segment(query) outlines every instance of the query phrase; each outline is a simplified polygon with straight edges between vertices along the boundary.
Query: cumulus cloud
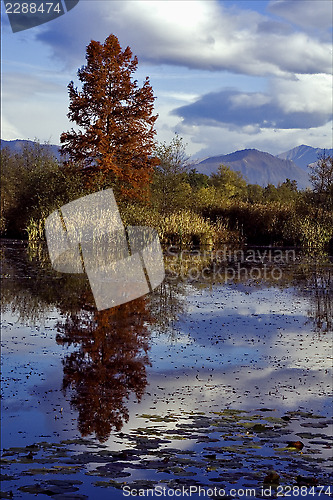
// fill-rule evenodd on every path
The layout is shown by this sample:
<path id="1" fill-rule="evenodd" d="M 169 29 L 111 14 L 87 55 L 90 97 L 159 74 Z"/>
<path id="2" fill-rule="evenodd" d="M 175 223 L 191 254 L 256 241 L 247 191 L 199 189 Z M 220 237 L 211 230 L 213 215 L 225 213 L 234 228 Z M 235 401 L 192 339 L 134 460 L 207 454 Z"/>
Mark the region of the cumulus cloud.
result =
<path id="1" fill-rule="evenodd" d="M 332 115 L 332 75 L 298 75 L 294 80 L 272 79 L 271 84 L 271 93 L 274 95 L 279 107 L 286 113 L 300 112 L 309 113 L 319 113 L 330 118 Z"/>
<path id="2" fill-rule="evenodd" d="M 297 129 L 317 127 L 324 125 L 332 119 L 332 108 L 329 104 L 332 100 L 331 94 L 332 82 L 331 77 L 327 75 L 298 75 L 297 79 L 288 80 L 276 78 L 271 81 L 269 93 L 255 92 L 243 92 L 233 89 L 224 89 L 218 92 L 211 92 L 200 97 L 196 102 L 178 108 L 172 112 L 183 118 L 185 123 L 198 125 L 203 124 L 213 126 L 226 126 L 230 128 L 241 127 L 254 127 L 280 129 Z"/>
<path id="3" fill-rule="evenodd" d="M 102 41 L 111 31 L 118 36 L 122 44 L 130 45 L 141 60 L 156 64 L 170 64 L 213 71 L 224 70 L 251 75 L 284 75 L 288 73 L 331 73 L 331 45 L 305 33 L 290 30 L 288 23 L 276 22 L 254 11 L 238 9 L 217 1 L 195 0 L 181 0 L 174 2 L 162 0 L 153 2 L 145 0 L 123 0 L 109 2 L 101 1 L 87 2 L 81 1 L 75 9 L 61 18 L 47 24 L 37 38 L 49 45 L 57 56 L 69 64 L 74 64 L 74 59 L 82 61 L 84 46 L 88 44 L 91 38 Z"/>
<path id="4" fill-rule="evenodd" d="M 217 0 L 179 0 L 175 1 L 155 0 L 136 0 L 90 1 L 81 0 L 77 6 L 65 15 L 37 28 L 13 35 L 6 20 L 4 34 L 12 37 L 6 45 L 8 73 L 3 75 L 4 116 L 11 138 L 16 132 L 9 124 L 19 124 L 18 138 L 36 136 L 44 141 L 46 131 L 58 140 L 59 133 L 68 128 L 66 116 L 68 101 L 66 83 L 74 78 L 77 68 L 85 63 L 85 48 L 92 39 L 103 42 L 110 33 L 117 35 L 123 48 L 129 45 L 139 59 L 138 80 L 150 74 L 156 98 L 156 110 L 160 115 L 157 123 L 158 139 L 169 141 L 176 129 L 189 145 L 189 154 L 202 150 L 218 154 L 246 147 L 257 147 L 273 152 L 278 142 L 278 153 L 303 142 L 325 148 L 331 142 L 328 124 L 331 96 L 329 75 L 332 71 L 332 49 L 327 37 L 330 19 L 328 1 L 286 0 L 271 0 L 267 14 L 251 11 L 252 2 L 224 2 Z M 33 59 L 36 68 L 23 68 L 26 60 L 30 65 Z M 8 51 L 15 37 L 17 51 Z M 42 74 L 37 67 L 48 68 L 49 74 Z M 170 109 L 177 108 L 176 112 L 170 115 Z"/>

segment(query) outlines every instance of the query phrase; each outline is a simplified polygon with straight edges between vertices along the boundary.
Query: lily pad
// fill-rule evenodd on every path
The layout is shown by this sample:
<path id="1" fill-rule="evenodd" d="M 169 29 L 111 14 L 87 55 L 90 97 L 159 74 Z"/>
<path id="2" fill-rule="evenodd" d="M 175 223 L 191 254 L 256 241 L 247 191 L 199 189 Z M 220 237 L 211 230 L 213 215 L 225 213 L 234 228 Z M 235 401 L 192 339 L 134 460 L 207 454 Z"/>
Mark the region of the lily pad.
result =
<path id="1" fill-rule="evenodd" d="M 57 485 L 49 484 L 46 482 L 44 483 L 39 483 L 32 485 L 22 486 L 18 488 L 20 491 L 28 493 L 36 494 L 43 494 L 51 496 L 58 494 L 62 494 L 64 493 L 77 491 L 79 488 L 71 484 L 67 484 Z"/>
<path id="2" fill-rule="evenodd" d="M 97 481 L 93 483 L 95 485 L 93 486 L 105 487 L 103 488 L 109 487 L 113 487 L 118 489 L 122 489 L 125 483 L 118 482 L 113 480 L 110 480 L 106 481 Z M 133 484 L 132 482 L 131 486 L 132 488 L 132 484 Z"/>
<path id="3" fill-rule="evenodd" d="M 54 474 L 73 474 L 77 473 L 80 467 L 78 466 L 71 466 L 65 465 L 63 466 L 55 466 L 51 468 L 46 468 L 42 467 L 42 468 L 29 469 L 21 473 L 24 475 L 33 475 Z"/>

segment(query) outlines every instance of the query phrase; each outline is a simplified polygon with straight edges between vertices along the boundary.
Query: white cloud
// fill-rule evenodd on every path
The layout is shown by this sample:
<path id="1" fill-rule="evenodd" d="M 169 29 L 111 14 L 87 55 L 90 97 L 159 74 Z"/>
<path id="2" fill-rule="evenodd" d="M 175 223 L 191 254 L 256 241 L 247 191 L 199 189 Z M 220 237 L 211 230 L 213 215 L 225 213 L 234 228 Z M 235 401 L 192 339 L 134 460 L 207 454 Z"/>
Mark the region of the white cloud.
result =
<path id="1" fill-rule="evenodd" d="M 165 63 L 207 70 L 224 70 L 251 75 L 283 75 L 287 73 L 331 73 L 331 44 L 322 42 L 318 39 L 303 33 L 291 33 L 282 29 L 269 31 L 263 37 L 262 30 L 263 22 L 270 20 L 258 13 L 247 10 L 233 9 L 215 0 L 190 0 L 168 1 L 124 0 L 109 2 L 82 2 L 66 16 L 45 25 L 45 31 L 37 37 L 52 47 L 56 55 L 71 64 L 74 64 L 73 57 L 83 59 L 83 47 L 93 38 L 102 41 L 111 32 L 115 33 L 123 44 L 128 44 L 141 60 L 157 64 Z"/>
<path id="2" fill-rule="evenodd" d="M 39 139 L 41 142 L 48 141 L 55 144 L 59 144 L 59 137 L 64 128 L 69 125 L 66 117 L 68 110 L 67 108 L 68 104 L 66 85 L 62 86 L 42 77 L 30 75 L 24 75 L 15 72 L 4 75 L 2 96 L 3 100 L 2 109 L 2 138 L 7 140 L 21 138 L 32 139 L 30 140 Z"/>
<path id="3" fill-rule="evenodd" d="M 333 3 L 329 0 L 317 0 L 313 1 L 305 0 L 272 0 L 269 5 L 268 10 L 273 13 L 295 24 L 304 28 L 318 28 L 322 31 L 331 27 L 333 16 Z"/>
<path id="4" fill-rule="evenodd" d="M 322 43 L 316 39 L 304 33 L 294 33 L 287 36 L 268 35 L 259 39 L 258 44 L 255 48 L 254 58 L 270 61 L 272 69 L 271 74 L 279 75 L 279 71 L 273 71 L 273 68 L 279 68 L 281 73 L 291 73 L 306 73 L 310 74 L 325 73 L 330 74 L 332 70 L 332 48 L 331 43 Z"/>
<path id="5" fill-rule="evenodd" d="M 184 92 L 178 91 L 180 92 L 170 91 L 161 91 L 163 92 L 159 92 L 159 97 L 165 99 L 169 100 L 173 102 L 177 101 L 186 102 L 193 102 L 200 97 L 199 96 L 199 95 L 195 93 L 190 93 Z"/>
<path id="6" fill-rule="evenodd" d="M 206 157 L 211 156 L 230 153 L 234 151 L 249 148 L 254 148 L 274 154 L 278 154 L 284 151 L 291 149 L 297 145 L 306 144 L 322 148 L 331 148 L 332 140 L 332 122 L 320 127 L 305 129 L 281 130 L 256 127 L 243 127 L 240 129 L 231 129 L 221 125 L 220 127 L 205 125 L 198 126 L 179 122 L 176 129 L 188 144 L 188 152 L 198 158 L 202 159 Z"/>
<path id="7" fill-rule="evenodd" d="M 25 103 L 34 96 L 53 96 L 61 92 L 67 93 L 66 88 L 56 83 L 49 78 L 45 77 L 45 75 L 23 74 L 17 71 L 15 72 L 8 72 L 3 75 L 2 84 L 2 98 L 4 99 L 5 103 L 11 100 L 16 102 L 20 101 Z"/>
<path id="8" fill-rule="evenodd" d="M 8 120 L 7 117 L 2 114 L 1 121 L 1 138 L 4 140 L 14 140 L 21 137 L 24 137 L 22 133 L 17 127 L 16 125 Z"/>
<path id="9" fill-rule="evenodd" d="M 243 92 L 233 89 L 223 89 L 217 92 L 211 92 L 202 96 L 195 102 L 176 109 L 173 113 L 184 118 L 185 122 L 196 125 L 205 124 L 228 127 L 232 129 L 236 127 L 256 127 L 278 129 L 294 129 L 318 127 L 323 125 L 332 119 L 332 77 L 328 75 L 297 75 L 292 79 L 273 78 L 270 80 L 269 91 L 264 93 L 260 92 Z"/>
<path id="10" fill-rule="evenodd" d="M 247 109 L 265 105 L 270 102 L 270 96 L 260 93 L 252 93 L 250 94 L 240 93 L 234 95 L 230 97 L 231 104 L 237 108 L 242 107 Z"/>
<path id="11" fill-rule="evenodd" d="M 332 88 L 333 80 L 332 75 L 320 74 L 316 75 L 299 75 L 294 79 L 274 79 L 272 82 L 272 92 L 280 106 L 286 113 L 301 112 L 317 113 L 320 112 L 328 116 L 332 116 Z"/>
<path id="12" fill-rule="evenodd" d="M 31 73 L 27 73 L 24 67 L 24 73 L 20 73 L 19 70 L 4 72 L 2 82 L 2 138 L 7 140 L 21 138 L 32 139 L 38 139 L 42 142 L 48 141 L 59 145 L 59 137 L 69 123 L 66 117 L 68 110 L 68 95 L 66 84 L 62 84 L 56 76 L 48 71 L 42 71 L 37 67 L 32 67 Z"/>
<path id="13" fill-rule="evenodd" d="M 188 152 L 226 153 L 245 147 L 255 147 L 277 153 L 301 143 L 306 143 L 321 147 L 329 147 L 331 143 L 329 125 L 321 125 L 329 117 L 331 96 L 329 75 L 332 71 L 331 45 L 322 34 L 329 23 L 326 4 L 331 2 L 292 0 L 280 0 L 269 4 L 273 15 L 264 15 L 250 10 L 247 2 L 234 3 L 202 0 L 169 1 L 161 0 L 82 1 L 67 14 L 47 24 L 20 34 L 8 34 L 6 56 L 9 73 L 3 72 L 4 121 L 3 128 L 6 138 L 38 138 L 43 141 L 52 137 L 53 142 L 58 143 L 60 133 L 70 127 L 66 118 L 68 102 L 67 85 L 72 78 L 75 82 L 76 69 L 85 63 L 85 48 L 91 39 L 102 41 L 111 33 L 117 35 L 123 48 L 129 45 L 139 59 L 138 82 L 149 74 L 156 98 L 158 141 L 171 140 L 175 130 L 189 143 Z M 234 111 L 238 110 L 240 123 L 233 123 L 231 117 L 227 125 L 215 120 L 213 128 L 207 121 L 185 123 L 169 112 L 176 107 L 190 105 L 201 97 L 228 87 L 232 89 L 230 100 Z M 303 129 L 282 130 L 263 128 L 263 120 L 270 118 L 272 127 L 276 118 L 287 120 L 292 114 L 303 113 L 308 120 Z M 268 117 L 261 113 L 258 120 L 242 119 L 241 114 L 250 116 L 266 106 L 272 112 Z M 307 28 L 311 20 L 323 29 L 317 32 Z M 301 6 L 303 14 L 299 14 L 301 29 L 295 28 L 297 14 Z M 266 75 L 270 75 L 270 83 L 264 86 Z M 67 74 L 60 71 L 60 67 L 67 69 Z"/>

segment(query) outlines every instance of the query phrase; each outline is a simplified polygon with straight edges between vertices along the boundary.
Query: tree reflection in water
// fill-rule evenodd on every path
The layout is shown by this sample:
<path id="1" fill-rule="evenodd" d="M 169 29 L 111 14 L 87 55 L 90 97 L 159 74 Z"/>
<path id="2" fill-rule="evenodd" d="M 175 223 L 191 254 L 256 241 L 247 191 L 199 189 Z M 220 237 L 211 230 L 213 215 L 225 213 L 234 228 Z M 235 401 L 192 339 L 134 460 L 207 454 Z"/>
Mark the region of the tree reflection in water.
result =
<path id="1" fill-rule="evenodd" d="M 146 368 L 149 364 L 149 340 L 152 323 L 155 332 L 167 332 L 172 336 L 177 336 L 177 320 L 186 311 L 187 297 L 196 287 L 203 288 L 219 285 L 214 274 L 197 283 L 179 279 L 167 279 L 151 294 L 114 308 L 98 312 L 93 305 L 93 299 L 87 279 L 82 275 L 60 274 L 53 270 L 47 261 L 29 254 L 21 242 L 3 243 L 0 247 L 2 251 L 2 271 L 4 278 L 2 285 L 1 304 L 3 312 L 10 311 L 23 323 L 39 324 L 55 308 L 64 319 L 58 326 L 57 344 L 74 346 L 75 350 L 63 360 L 63 391 L 71 391 L 71 402 L 78 411 L 78 426 L 82 435 L 96 434 L 99 440 L 105 441 L 113 429 L 119 430 L 129 418 L 128 401 L 134 395 L 139 401 L 144 393 L 147 382 Z M 284 289 L 291 286 L 295 299 L 304 297 L 308 302 L 307 316 L 312 329 L 315 333 L 327 333 L 333 330 L 333 288 L 331 259 L 321 256 L 316 260 L 303 255 L 298 261 L 283 268 L 283 278 L 279 281 L 258 281 L 257 286 L 271 286 Z M 208 264 L 191 260 L 190 264 L 197 265 L 199 270 Z M 221 294 L 225 284 L 221 283 Z"/>
<path id="2" fill-rule="evenodd" d="M 142 297 L 128 303 L 109 309 L 101 311 L 83 311 L 69 315 L 64 323 L 58 323 L 57 344 L 72 345 L 80 344 L 78 349 L 73 352 L 63 360 L 64 369 L 63 386 L 63 391 L 72 390 L 71 403 L 78 412 L 78 426 L 80 433 L 84 436 L 94 433 L 101 442 L 106 441 L 113 429 L 120 430 L 125 422 L 130 418 L 126 403 L 132 392 L 139 402 L 144 393 L 147 382 L 146 367 L 149 363 L 148 350 L 149 333 L 147 323 L 151 318 L 146 306 L 146 298 Z"/>

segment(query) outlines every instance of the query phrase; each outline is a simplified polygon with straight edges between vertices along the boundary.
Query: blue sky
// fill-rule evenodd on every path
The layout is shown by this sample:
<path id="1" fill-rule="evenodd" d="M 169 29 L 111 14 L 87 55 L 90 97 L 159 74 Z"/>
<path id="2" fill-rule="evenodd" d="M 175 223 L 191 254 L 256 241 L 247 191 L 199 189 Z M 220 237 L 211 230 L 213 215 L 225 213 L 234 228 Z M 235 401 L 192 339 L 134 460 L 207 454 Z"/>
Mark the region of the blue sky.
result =
<path id="1" fill-rule="evenodd" d="M 332 148 L 332 2 L 328 0 L 224 0 L 80 0 L 79 4 L 68 13 L 41 26 L 16 33 L 12 32 L 2 4 L 2 139 L 37 139 L 58 145 L 60 133 L 72 127 L 67 118 L 68 106 L 67 84 L 76 78 L 77 69 L 85 63 L 85 49 L 91 39 L 102 41 L 111 33 L 117 36 L 123 48 L 129 45 L 140 61 L 136 77 L 140 84 L 149 75 L 156 99 L 155 111 L 160 115 L 156 123 L 158 142 L 169 142 L 176 132 L 185 139 L 188 154 L 201 158 L 247 148 L 256 148 L 276 154 L 302 144 Z"/>

